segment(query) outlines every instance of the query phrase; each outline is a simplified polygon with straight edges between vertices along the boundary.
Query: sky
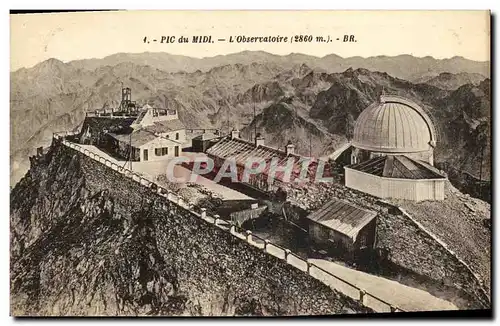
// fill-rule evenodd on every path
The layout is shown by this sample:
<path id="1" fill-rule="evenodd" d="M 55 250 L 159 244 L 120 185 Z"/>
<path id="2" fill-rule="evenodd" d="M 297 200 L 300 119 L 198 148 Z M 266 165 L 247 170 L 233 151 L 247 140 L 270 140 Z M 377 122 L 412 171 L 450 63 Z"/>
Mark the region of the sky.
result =
<path id="1" fill-rule="evenodd" d="M 439 59 L 460 56 L 477 61 L 488 61 L 490 52 L 490 17 L 488 11 L 124 11 L 120 12 L 100 12 L 10 15 L 11 37 L 11 71 L 24 67 L 31 67 L 49 58 L 56 58 L 65 62 L 79 59 L 100 58 L 116 53 L 164 52 L 201 58 L 247 50 L 264 51 L 276 54 L 302 53 L 321 57 L 333 53 L 343 57 L 411 54 L 418 57 L 431 56 Z M 302 35 L 331 37 L 332 42 L 242 43 L 228 43 L 228 38 L 239 36 L 286 36 L 290 39 Z M 207 44 L 181 43 L 177 41 L 181 35 L 191 40 L 193 35 L 211 35 L 214 43 Z M 162 36 L 176 36 L 176 42 L 169 44 L 158 42 Z M 356 42 L 342 42 L 344 35 L 354 35 Z M 151 43 L 144 43 L 145 36 Z M 226 42 L 218 42 L 223 37 Z"/>

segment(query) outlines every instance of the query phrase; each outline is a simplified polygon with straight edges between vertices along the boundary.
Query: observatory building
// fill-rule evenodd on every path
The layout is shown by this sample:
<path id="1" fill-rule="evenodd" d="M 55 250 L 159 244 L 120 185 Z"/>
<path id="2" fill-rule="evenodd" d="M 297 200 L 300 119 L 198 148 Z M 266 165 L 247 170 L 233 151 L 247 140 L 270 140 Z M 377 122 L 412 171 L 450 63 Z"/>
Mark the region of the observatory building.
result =
<path id="1" fill-rule="evenodd" d="M 176 109 L 158 108 L 147 104 L 140 108 L 137 102 L 131 100 L 132 96 L 131 88 L 122 88 L 121 97 L 121 102 L 118 108 L 96 110 L 87 114 L 79 136 L 79 143 L 93 145 L 103 148 L 109 153 L 114 154 L 118 157 L 133 161 L 167 161 L 171 158 L 180 156 L 183 148 L 187 145 L 186 136 L 186 128 L 180 120 Z"/>
<path id="2" fill-rule="evenodd" d="M 355 123 L 352 142 L 351 157 L 351 165 L 345 166 L 345 186 L 382 198 L 398 198 L 418 201 L 425 200 L 444 200 L 444 185 L 446 178 L 440 171 L 433 167 L 434 155 L 434 149 L 436 145 L 436 130 L 430 118 L 418 104 L 400 97 L 381 95 L 379 101 L 372 104 L 361 113 Z"/>
<path id="3" fill-rule="evenodd" d="M 426 161 L 433 166 L 433 152 L 436 145 L 436 132 L 433 123 L 423 109 L 415 103 L 400 97 L 382 95 L 379 102 L 375 102 L 363 111 L 359 116 L 355 123 L 352 144 L 355 149 L 352 153 L 351 159 L 351 163 L 355 164 L 370 158 L 378 156 L 403 154 L 414 159 Z"/>

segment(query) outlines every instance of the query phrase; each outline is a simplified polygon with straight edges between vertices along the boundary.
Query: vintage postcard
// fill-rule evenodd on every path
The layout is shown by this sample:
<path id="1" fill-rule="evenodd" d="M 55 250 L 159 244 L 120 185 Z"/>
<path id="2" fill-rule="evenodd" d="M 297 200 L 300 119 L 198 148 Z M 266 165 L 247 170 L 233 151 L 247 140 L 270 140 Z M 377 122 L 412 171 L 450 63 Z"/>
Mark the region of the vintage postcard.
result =
<path id="1" fill-rule="evenodd" d="M 82 12 L 11 14 L 10 121 L 10 310 L 12 316 L 340 316 L 346 314 L 400 316 L 417 313 L 447 316 L 470 314 L 491 315 L 491 141 L 490 11 L 96 11 Z"/>

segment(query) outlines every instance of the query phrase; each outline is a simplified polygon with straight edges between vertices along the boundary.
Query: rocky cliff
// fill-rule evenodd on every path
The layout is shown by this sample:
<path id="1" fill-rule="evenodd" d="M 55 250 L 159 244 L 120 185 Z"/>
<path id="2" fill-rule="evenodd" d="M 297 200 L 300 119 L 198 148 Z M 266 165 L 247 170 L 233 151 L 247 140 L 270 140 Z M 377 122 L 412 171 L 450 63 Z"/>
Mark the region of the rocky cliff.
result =
<path id="1" fill-rule="evenodd" d="M 31 168 L 11 192 L 11 313 L 16 316 L 31 315 L 242 315 L 316 315 L 369 312 L 366 308 L 282 261 L 259 250 L 221 230 L 107 167 L 54 141 L 47 154 L 33 159 Z"/>

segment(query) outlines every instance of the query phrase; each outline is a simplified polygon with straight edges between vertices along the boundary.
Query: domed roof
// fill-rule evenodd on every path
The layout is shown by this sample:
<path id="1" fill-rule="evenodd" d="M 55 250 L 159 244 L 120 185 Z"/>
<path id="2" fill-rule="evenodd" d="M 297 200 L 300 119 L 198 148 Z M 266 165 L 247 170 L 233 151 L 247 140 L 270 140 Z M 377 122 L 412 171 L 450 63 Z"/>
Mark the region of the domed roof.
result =
<path id="1" fill-rule="evenodd" d="M 393 153 L 407 153 L 424 151 L 429 150 L 429 145 L 435 147 L 436 135 L 434 127 L 430 119 L 420 106 L 413 102 L 397 96 L 383 96 L 380 97 L 380 101 L 371 105 L 361 113 L 355 123 L 352 143 L 354 147 L 371 151 L 375 151 Z"/>

